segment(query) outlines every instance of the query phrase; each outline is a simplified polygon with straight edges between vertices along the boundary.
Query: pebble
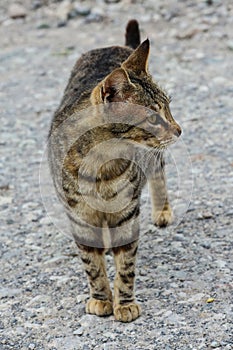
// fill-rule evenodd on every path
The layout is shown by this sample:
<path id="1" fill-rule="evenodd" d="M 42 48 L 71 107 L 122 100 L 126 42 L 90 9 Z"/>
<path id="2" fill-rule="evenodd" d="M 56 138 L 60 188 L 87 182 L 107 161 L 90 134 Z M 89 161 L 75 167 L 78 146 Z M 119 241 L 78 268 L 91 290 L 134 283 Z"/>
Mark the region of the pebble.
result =
<path id="1" fill-rule="evenodd" d="M 217 266 L 220 268 L 225 268 L 227 266 L 227 262 L 219 259 L 216 261 Z"/>
<path id="2" fill-rule="evenodd" d="M 228 80 L 227 81 L 226 77 L 219 76 L 215 76 L 213 79 L 213 83 L 217 85 L 219 85 L 226 84 Z"/>
<path id="3" fill-rule="evenodd" d="M 104 9 L 103 9 L 99 7 L 93 7 L 91 13 L 87 16 L 85 21 L 88 23 L 93 22 L 100 22 L 104 19 L 105 15 Z"/>
<path id="4" fill-rule="evenodd" d="M 104 0 L 105 2 L 105 3 L 109 4 L 113 4 L 118 3 L 122 0 Z"/>
<path id="5" fill-rule="evenodd" d="M 213 214 L 211 212 L 207 211 L 202 211 L 204 212 L 198 213 L 197 218 L 199 220 L 204 220 L 213 218 Z"/>
<path id="6" fill-rule="evenodd" d="M 27 11 L 24 6 L 21 5 L 16 3 L 14 3 L 9 6 L 8 11 L 9 17 L 13 19 L 24 18 L 27 16 Z"/>
<path id="7" fill-rule="evenodd" d="M 63 27 L 65 27 L 67 24 L 67 20 L 59 20 L 57 24 L 57 26 L 58 28 Z"/>
<path id="8" fill-rule="evenodd" d="M 0 299 L 3 298 L 9 298 L 14 297 L 19 294 L 21 293 L 21 289 L 7 288 L 1 288 L 0 291 Z"/>
<path id="9" fill-rule="evenodd" d="M 115 339 L 116 337 L 116 335 L 114 333 L 110 332 L 105 332 L 104 334 L 105 338 L 111 339 Z"/>
<path id="10" fill-rule="evenodd" d="M 81 327 L 79 328 L 73 332 L 73 336 L 74 335 L 82 336 L 84 332 L 84 329 L 85 328 Z"/>
<path id="11" fill-rule="evenodd" d="M 45 265 L 56 264 L 64 260 L 66 260 L 70 258 L 64 255 L 58 255 L 56 256 L 52 257 L 54 258 L 48 259 L 45 263 Z"/>
<path id="12" fill-rule="evenodd" d="M 59 19 L 59 23 L 66 23 L 67 19 L 68 21 L 68 16 L 69 14 L 73 9 L 72 3 L 68 0 L 63 0 L 58 6 L 56 10 L 56 15 Z"/>
<path id="13" fill-rule="evenodd" d="M 206 24 L 215 25 L 217 25 L 219 22 L 219 18 L 216 16 L 212 15 L 210 16 L 206 17 L 208 16 L 202 18 L 202 22 Z"/>
<path id="14" fill-rule="evenodd" d="M 86 5 L 81 3 L 82 4 L 78 3 L 74 3 L 74 9 L 76 12 L 76 14 L 82 16 L 86 16 L 90 15 L 91 11 L 91 7 L 90 7 Z"/>
<path id="15" fill-rule="evenodd" d="M 49 29 L 50 27 L 51 26 L 47 23 L 42 23 L 38 25 L 35 27 L 38 29 Z"/>
<path id="16" fill-rule="evenodd" d="M 231 209 L 227 211 L 226 214 L 228 216 L 233 216 L 233 209 Z"/>
<path id="17" fill-rule="evenodd" d="M 32 3 L 31 8 L 34 10 L 36 10 L 43 6 L 43 0 L 33 0 Z"/>
<path id="18" fill-rule="evenodd" d="M 225 346 L 225 350 L 232 350 L 232 345 L 228 344 L 226 345 Z"/>
<path id="19" fill-rule="evenodd" d="M 187 302 L 189 303 L 193 303 L 202 302 L 205 297 L 205 294 L 203 293 L 199 293 L 195 294 L 188 299 Z"/>
<path id="20" fill-rule="evenodd" d="M 201 245 L 202 247 L 206 249 L 210 249 L 211 248 L 211 244 L 209 243 L 203 242 Z"/>
<path id="21" fill-rule="evenodd" d="M 199 91 L 205 93 L 205 92 L 209 92 L 209 87 L 207 86 L 202 85 L 199 87 Z"/>
<path id="22" fill-rule="evenodd" d="M 77 303 L 83 303 L 85 300 L 86 302 L 86 300 L 88 296 L 85 294 L 80 294 L 82 295 L 78 295 L 76 298 Z"/>
<path id="23" fill-rule="evenodd" d="M 0 196 L 0 206 L 12 203 L 13 198 L 8 196 Z"/>
<path id="24" fill-rule="evenodd" d="M 232 51 L 233 49 L 233 40 L 228 40 L 226 44 L 227 44 L 227 48 Z"/>
<path id="25" fill-rule="evenodd" d="M 93 315 L 89 315 L 87 314 L 83 316 L 82 317 L 79 321 L 79 322 L 83 328 L 88 328 L 90 324 L 92 324 L 95 319 L 95 316 Z"/>
<path id="26" fill-rule="evenodd" d="M 180 29 L 179 33 L 176 34 L 176 38 L 180 40 L 184 40 L 191 39 L 198 33 L 198 29 L 194 28 L 195 29 L 191 29 L 182 31 Z"/>

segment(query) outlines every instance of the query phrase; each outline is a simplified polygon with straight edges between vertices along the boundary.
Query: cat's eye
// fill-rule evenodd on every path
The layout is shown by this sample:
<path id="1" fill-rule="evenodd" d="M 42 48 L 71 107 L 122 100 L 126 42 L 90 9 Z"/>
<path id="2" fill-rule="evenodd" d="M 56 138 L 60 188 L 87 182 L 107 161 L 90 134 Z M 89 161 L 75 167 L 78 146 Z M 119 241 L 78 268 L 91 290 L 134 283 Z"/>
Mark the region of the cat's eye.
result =
<path id="1" fill-rule="evenodd" d="M 147 116 L 147 120 L 150 124 L 155 125 L 158 121 L 158 115 L 157 114 L 154 114 L 150 115 L 148 118 Z"/>

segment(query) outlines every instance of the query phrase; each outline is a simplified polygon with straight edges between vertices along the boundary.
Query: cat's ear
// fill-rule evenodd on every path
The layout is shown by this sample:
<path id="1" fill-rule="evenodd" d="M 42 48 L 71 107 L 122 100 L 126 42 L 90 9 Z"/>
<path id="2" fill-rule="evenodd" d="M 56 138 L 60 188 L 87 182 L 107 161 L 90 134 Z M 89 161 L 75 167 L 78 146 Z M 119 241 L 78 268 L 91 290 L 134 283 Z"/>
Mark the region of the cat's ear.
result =
<path id="1" fill-rule="evenodd" d="M 119 102 L 125 100 L 125 92 L 127 91 L 129 92 L 134 86 L 130 81 L 128 75 L 124 69 L 122 68 L 117 68 L 109 75 L 104 79 L 101 89 L 101 93 L 102 101 L 105 102 Z"/>
<path id="2" fill-rule="evenodd" d="M 141 43 L 138 47 L 128 58 L 124 63 L 123 61 L 122 67 L 126 69 L 126 70 L 130 70 L 134 72 L 139 75 L 142 73 L 147 73 L 148 71 L 148 61 L 150 48 L 150 44 L 149 39 L 146 39 L 145 41 Z"/>

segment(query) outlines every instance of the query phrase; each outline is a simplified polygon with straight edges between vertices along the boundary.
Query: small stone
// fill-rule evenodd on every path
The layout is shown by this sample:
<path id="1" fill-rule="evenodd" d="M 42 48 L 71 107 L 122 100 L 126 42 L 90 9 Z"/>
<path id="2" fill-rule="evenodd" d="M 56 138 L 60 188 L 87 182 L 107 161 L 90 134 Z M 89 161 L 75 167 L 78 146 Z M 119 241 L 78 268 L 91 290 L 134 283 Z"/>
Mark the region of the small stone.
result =
<path id="1" fill-rule="evenodd" d="M 6 191 L 10 190 L 10 186 L 11 185 L 8 184 L 0 186 L 0 191 Z"/>
<path id="2" fill-rule="evenodd" d="M 83 327 L 81 327 L 79 328 L 73 332 L 73 336 L 74 335 L 82 336 L 84 331 Z"/>
<path id="3" fill-rule="evenodd" d="M 205 294 L 203 293 L 198 293 L 193 295 L 186 301 L 189 303 L 197 303 L 202 301 L 205 296 Z"/>
<path id="4" fill-rule="evenodd" d="M 30 343 L 28 347 L 29 350 L 32 350 L 36 348 L 36 345 L 34 343 Z"/>
<path id="5" fill-rule="evenodd" d="M 216 300 L 215 299 L 211 297 L 207 299 L 206 302 L 207 303 L 212 303 Z"/>
<path id="6" fill-rule="evenodd" d="M 92 324 L 93 323 L 95 319 L 94 320 L 93 315 L 92 315 L 87 314 L 83 315 L 79 321 L 79 322 L 81 325 L 81 326 L 85 328 L 89 328 L 90 324 Z"/>
<path id="7" fill-rule="evenodd" d="M 65 23 L 67 21 L 69 13 L 71 12 L 73 8 L 71 2 L 67 0 L 61 2 L 57 9 L 56 14 L 60 21 L 60 23 Z"/>
<path id="8" fill-rule="evenodd" d="M 216 261 L 217 266 L 222 269 L 226 267 L 227 266 L 227 262 L 223 260 L 220 260 L 220 259 Z"/>
<path id="9" fill-rule="evenodd" d="M 208 243 L 204 242 L 201 244 L 202 247 L 206 249 L 210 249 L 211 247 L 212 246 Z"/>
<path id="10" fill-rule="evenodd" d="M 207 211 L 204 211 L 206 212 L 202 212 L 204 213 L 202 214 L 204 219 L 208 219 L 213 218 L 213 214 L 211 212 Z"/>
<path id="11" fill-rule="evenodd" d="M 99 8 L 94 8 L 90 14 L 86 17 L 86 21 L 87 23 L 94 22 L 101 22 L 104 18 L 104 12 Z"/>
<path id="12" fill-rule="evenodd" d="M 21 18 L 25 18 L 27 16 L 27 12 L 25 8 L 22 5 L 14 3 L 15 4 L 10 5 L 8 9 L 8 13 L 10 18 L 14 19 Z"/>
<path id="13" fill-rule="evenodd" d="M 0 196 L 0 205 L 3 205 L 12 203 L 12 197 L 4 196 Z"/>
<path id="14" fill-rule="evenodd" d="M 229 209 L 231 210 L 227 211 L 226 216 L 233 216 L 233 209 Z"/>
<path id="15" fill-rule="evenodd" d="M 174 240 L 180 242 L 184 241 L 185 238 L 183 234 L 181 233 L 174 235 Z"/>
<path id="16" fill-rule="evenodd" d="M 176 279 L 182 282 L 183 280 L 184 282 L 187 278 L 187 273 L 184 271 L 176 271 L 175 275 L 175 279 Z"/>
<path id="17" fill-rule="evenodd" d="M 88 16 L 91 12 L 91 8 L 85 5 L 79 4 L 74 4 L 74 10 L 75 10 L 77 15 L 84 16 Z"/>
<path id="18" fill-rule="evenodd" d="M 212 341 L 210 345 L 212 347 L 210 348 L 215 348 L 219 347 L 219 343 L 216 341 Z"/>
<path id="19" fill-rule="evenodd" d="M 82 295 L 78 295 L 76 298 L 76 300 L 78 304 L 84 302 L 87 298 L 88 296 L 85 294 L 80 294 Z"/>
<path id="20" fill-rule="evenodd" d="M 65 20 L 60 20 L 62 21 L 58 21 L 57 26 L 58 28 L 63 27 L 65 27 L 67 25 L 67 21 Z"/>
<path id="21" fill-rule="evenodd" d="M 50 25 L 46 23 L 42 23 L 40 24 L 35 28 L 40 29 L 49 29 L 50 27 Z"/>
<path id="22" fill-rule="evenodd" d="M 118 3 L 122 0 L 105 0 L 105 3 L 110 4 Z"/>
<path id="23" fill-rule="evenodd" d="M 55 264 L 59 263 L 59 261 L 66 260 L 70 258 L 64 255 L 57 255 L 50 259 L 45 262 L 46 265 Z"/>
<path id="24" fill-rule="evenodd" d="M 202 220 L 209 219 L 213 218 L 213 214 L 212 213 L 208 211 L 205 211 L 201 213 L 198 213 L 197 218 L 198 220 Z"/>
<path id="25" fill-rule="evenodd" d="M 215 76 L 213 79 L 213 83 L 217 85 L 225 85 L 227 83 L 227 79 L 225 77 L 219 76 Z"/>
<path id="26" fill-rule="evenodd" d="M 3 298 L 9 298 L 14 297 L 22 292 L 21 291 L 20 289 L 2 288 L 1 288 L 0 291 L 0 299 Z"/>
<path id="27" fill-rule="evenodd" d="M 199 91 L 205 93 L 205 92 L 209 92 L 209 90 L 208 86 L 202 85 L 199 87 Z"/>
<path id="28" fill-rule="evenodd" d="M 177 32 L 176 38 L 180 40 L 185 40 L 193 38 L 199 31 L 198 29 L 190 29 L 192 30 L 185 31 L 178 33 Z"/>
<path id="29" fill-rule="evenodd" d="M 227 47 L 228 49 L 233 51 L 233 40 L 229 40 L 227 43 Z"/>
<path id="30" fill-rule="evenodd" d="M 197 59 L 203 59 L 205 56 L 204 52 L 197 52 L 195 56 L 196 56 Z"/>
<path id="31" fill-rule="evenodd" d="M 35 10 L 41 7 L 42 7 L 43 4 L 41 0 L 33 0 L 31 8 L 33 9 L 31 10 Z"/>
<path id="32" fill-rule="evenodd" d="M 73 9 L 68 13 L 68 17 L 66 18 L 71 19 L 76 18 L 78 14 L 77 13 L 75 10 L 76 9 Z"/>

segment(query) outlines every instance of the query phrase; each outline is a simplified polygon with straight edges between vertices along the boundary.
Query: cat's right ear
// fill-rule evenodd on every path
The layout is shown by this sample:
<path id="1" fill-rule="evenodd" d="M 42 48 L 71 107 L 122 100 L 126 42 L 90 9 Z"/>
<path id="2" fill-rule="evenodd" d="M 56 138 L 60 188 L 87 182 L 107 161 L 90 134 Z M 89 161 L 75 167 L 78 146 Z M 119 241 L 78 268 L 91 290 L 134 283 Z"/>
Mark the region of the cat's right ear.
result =
<path id="1" fill-rule="evenodd" d="M 134 86 L 130 81 L 128 75 L 125 70 L 121 68 L 117 68 L 110 74 L 104 79 L 103 84 L 101 88 L 101 96 L 102 100 L 104 103 L 125 101 L 127 97 L 125 92 L 130 92 L 134 87 Z"/>
<path id="2" fill-rule="evenodd" d="M 146 39 L 145 41 L 141 43 L 135 51 L 130 55 L 126 61 L 122 63 L 122 67 L 126 69 L 126 70 L 130 70 L 136 73 L 137 75 L 146 74 L 148 73 L 148 61 L 150 49 L 150 43 L 149 39 Z"/>

